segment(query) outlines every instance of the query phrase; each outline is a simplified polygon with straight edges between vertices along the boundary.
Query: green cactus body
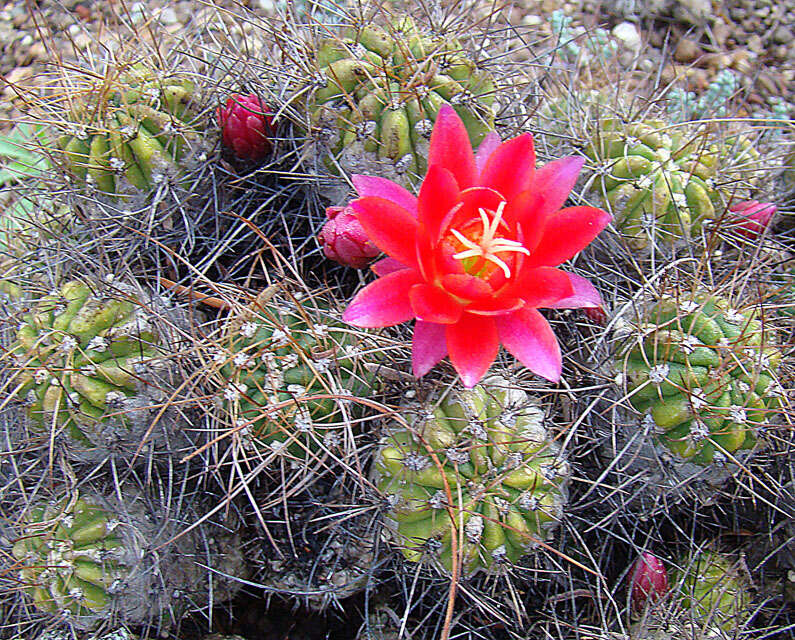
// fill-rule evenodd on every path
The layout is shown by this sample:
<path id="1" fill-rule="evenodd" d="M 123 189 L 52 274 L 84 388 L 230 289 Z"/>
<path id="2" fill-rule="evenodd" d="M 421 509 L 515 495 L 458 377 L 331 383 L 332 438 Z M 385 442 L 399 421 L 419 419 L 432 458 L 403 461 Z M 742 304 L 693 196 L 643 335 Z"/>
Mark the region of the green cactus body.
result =
<path id="1" fill-rule="evenodd" d="M 136 447 L 140 446 L 149 424 L 149 407 L 158 406 L 163 392 L 148 382 L 152 373 L 164 367 L 160 338 L 136 298 L 118 284 L 107 296 L 96 293 L 96 285 L 71 280 L 53 294 L 39 298 L 32 310 L 25 315 L 10 350 L 15 359 L 13 387 L 18 397 L 27 401 L 27 411 L 33 426 L 45 430 L 51 429 L 65 440 L 69 448 L 74 451 L 109 448 L 114 441 L 129 441 Z"/>
<path id="2" fill-rule="evenodd" d="M 570 467 L 543 426 L 543 412 L 531 403 L 524 391 L 509 388 L 503 379 L 493 378 L 470 390 L 455 390 L 437 406 L 426 406 L 404 414 L 411 430 L 398 429 L 384 439 L 375 465 L 377 486 L 391 506 L 388 514 L 393 523 L 395 538 L 407 560 L 414 562 L 433 556 L 448 573 L 452 566 L 451 530 L 455 527 L 463 572 L 490 569 L 503 562 L 514 562 L 533 549 L 535 542 L 546 539 L 561 517 Z M 453 503 L 448 506 L 447 487 Z"/>
<path id="3" fill-rule="evenodd" d="M 473 146 L 478 144 L 493 127 L 494 82 L 489 73 L 477 67 L 456 40 L 422 35 L 410 17 L 400 17 L 385 29 L 372 24 L 365 26 L 352 36 L 320 42 L 316 62 L 324 82 L 313 93 L 308 105 L 313 129 L 323 140 L 330 157 L 326 159 L 326 167 L 336 174 L 339 167 L 348 172 L 379 175 L 410 184 L 426 170 L 430 136 L 440 106 L 449 102 L 463 120 Z"/>
<path id="4" fill-rule="evenodd" d="M 68 115 L 68 131 L 57 139 L 55 153 L 76 180 L 92 189 L 111 197 L 148 192 L 164 181 L 183 172 L 180 166 L 198 135 L 194 85 L 187 77 L 179 75 L 163 75 L 142 65 L 134 65 L 117 77 L 94 85 L 73 100 Z"/>
<path id="5" fill-rule="evenodd" d="M 337 448 L 343 445 L 351 418 L 360 413 L 360 406 L 345 397 L 370 397 L 374 390 L 374 376 L 366 369 L 359 335 L 326 311 L 328 304 L 314 299 L 299 305 L 277 301 L 267 291 L 249 310 L 234 319 L 226 328 L 214 357 L 224 389 L 224 422 L 235 425 L 248 440 L 278 451 L 285 447 L 294 456 L 305 457 L 320 448 Z"/>
<path id="6" fill-rule="evenodd" d="M 128 576 L 129 570 L 124 563 L 121 538 L 115 533 L 119 523 L 114 516 L 92 502 L 79 498 L 74 501 L 63 500 L 57 504 L 34 508 L 27 514 L 23 534 L 12 547 L 13 556 L 22 566 L 19 576 L 26 593 L 31 596 L 36 607 L 45 612 L 54 613 L 68 612 L 74 616 L 85 616 L 110 612 L 113 599 L 111 593 L 116 584 Z"/>
<path id="7" fill-rule="evenodd" d="M 635 409 L 645 414 L 655 424 L 657 441 L 677 457 L 701 465 L 722 461 L 739 450 L 751 448 L 756 441 L 755 429 L 769 420 L 769 412 L 780 404 L 776 372 L 781 353 L 773 344 L 772 338 L 753 312 L 739 312 L 723 299 L 704 295 L 683 300 L 663 299 L 646 314 L 641 328 L 643 339 L 634 344 L 626 357 L 619 360 L 618 367 L 626 372 L 629 400 Z"/>
<path id="8" fill-rule="evenodd" d="M 739 568 L 725 555 L 710 551 L 704 551 L 684 563 L 681 570 L 674 572 L 672 584 L 677 585 L 676 600 L 682 608 L 689 611 L 694 618 L 730 631 L 738 628 L 747 616 L 750 598 L 746 585 L 740 574 Z"/>
<path id="9" fill-rule="evenodd" d="M 718 155 L 714 148 L 705 148 L 702 136 L 677 128 L 668 131 L 664 122 L 652 120 L 627 124 L 618 119 L 601 120 L 599 129 L 584 152 L 593 160 L 603 165 L 603 174 L 594 184 L 616 215 L 616 224 L 631 247 L 638 249 L 646 248 L 652 239 L 654 244 L 671 244 L 697 236 L 705 221 L 716 218 L 715 203 L 720 198 L 713 185 Z"/>

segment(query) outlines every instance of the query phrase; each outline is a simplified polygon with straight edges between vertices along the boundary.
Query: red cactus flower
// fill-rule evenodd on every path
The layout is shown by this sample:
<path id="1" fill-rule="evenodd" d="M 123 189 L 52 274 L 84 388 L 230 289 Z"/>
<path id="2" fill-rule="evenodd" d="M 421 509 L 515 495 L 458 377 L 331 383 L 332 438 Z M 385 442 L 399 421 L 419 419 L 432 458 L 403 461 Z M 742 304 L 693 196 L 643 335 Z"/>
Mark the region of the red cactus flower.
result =
<path id="1" fill-rule="evenodd" d="M 735 215 L 729 220 L 733 225 L 737 232 L 750 239 L 755 239 L 762 234 L 770 223 L 777 210 L 776 204 L 770 203 L 761 203 L 755 200 L 741 202 L 730 207 L 729 211 Z"/>
<path id="2" fill-rule="evenodd" d="M 648 601 L 653 602 L 665 595 L 668 590 L 668 579 L 666 570 L 661 560 L 649 552 L 643 552 L 636 560 L 630 572 L 630 587 L 633 606 L 638 609 L 643 608 Z"/>
<path id="3" fill-rule="evenodd" d="M 380 249 L 368 239 L 367 235 L 358 220 L 352 207 L 350 205 L 343 207 L 328 207 L 326 211 L 327 221 L 318 236 L 325 255 L 329 258 L 347 266 L 358 269 L 364 268 L 380 253 Z"/>
<path id="4" fill-rule="evenodd" d="M 218 109 L 217 114 L 222 130 L 222 138 L 224 145 L 234 151 L 235 155 L 242 159 L 255 161 L 263 159 L 273 147 L 270 138 L 273 134 L 272 119 L 268 106 L 255 94 L 244 96 L 235 94 L 228 98 L 225 106 Z"/>
<path id="5" fill-rule="evenodd" d="M 343 318 L 357 327 L 384 327 L 417 318 L 413 341 L 413 371 L 421 377 L 448 353 L 465 386 L 473 387 L 487 371 L 502 344 L 530 370 L 552 381 L 560 379 L 561 355 L 555 334 L 537 308 L 577 308 L 601 305 L 599 294 L 586 279 L 554 268 L 587 246 L 611 219 L 605 211 L 589 207 L 561 208 L 575 182 L 584 160 L 573 156 L 552 162 L 536 171 L 533 138 L 527 133 L 502 143 L 496 133 L 489 134 L 474 155 L 464 125 L 451 106 L 441 107 L 431 138 L 427 172 L 417 198 L 396 184 L 378 177 L 354 176 L 353 181 L 360 198 L 350 203 L 369 238 L 389 256 L 371 267 L 381 277 L 356 294 Z"/>

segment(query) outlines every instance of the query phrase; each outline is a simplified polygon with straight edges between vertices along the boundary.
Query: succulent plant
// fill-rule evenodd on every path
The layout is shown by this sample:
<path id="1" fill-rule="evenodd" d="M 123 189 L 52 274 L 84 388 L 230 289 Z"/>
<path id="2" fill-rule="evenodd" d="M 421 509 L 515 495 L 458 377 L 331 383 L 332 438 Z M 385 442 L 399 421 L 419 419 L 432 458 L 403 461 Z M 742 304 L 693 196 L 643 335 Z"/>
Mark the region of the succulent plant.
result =
<path id="1" fill-rule="evenodd" d="M 532 550 L 539 540 L 545 540 L 557 524 L 567 498 L 566 486 L 570 468 L 559 447 L 543 427 L 543 413 L 522 390 L 510 387 L 503 378 L 491 378 L 471 390 L 453 389 L 448 396 L 435 403 L 407 409 L 403 415 L 410 428 L 398 428 L 384 438 L 375 463 L 376 486 L 389 504 L 388 517 L 393 537 L 407 560 L 414 562 L 429 558 L 449 572 L 452 565 L 452 529 L 456 531 L 463 573 L 491 569 L 503 563 L 513 563 Z"/>
<path id="2" fill-rule="evenodd" d="M 74 280 L 64 284 L 52 294 L 39 296 L 24 316 L 9 351 L 11 362 L 7 367 L 16 396 L 24 401 L 34 431 L 52 431 L 53 436 L 64 443 L 68 452 L 78 459 L 98 460 L 112 453 L 134 452 L 146 443 L 165 446 L 158 438 L 172 416 L 162 407 L 167 397 L 170 344 L 155 326 L 158 313 L 164 313 L 162 300 L 152 298 L 144 301 L 131 287 L 121 284 L 111 285 Z M 152 420 L 162 410 L 159 426 L 153 429 Z"/>
<path id="3" fill-rule="evenodd" d="M 650 245 L 671 244 L 694 237 L 699 233 L 704 222 L 715 217 L 714 199 L 718 197 L 711 183 L 718 160 L 717 152 L 706 148 L 699 137 L 681 129 L 667 130 L 664 122 L 651 120 L 627 124 L 616 118 L 602 120 L 585 153 L 593 160 L 601 164 L 601 174 L 594 184 L 616 215 L 615 223 L 631 248 L 642 249 Z"/>
<path id="4" fill-rule="evenodd" d="M 234 94 L 228 98 L 224 107 L 218 109 L 217 113 L 222 130 L 222 138 L 225 146 L 232 150 L 238 158 L 255 161 L 260 160 L 267 156 L 273 146 L 270 139 L 273 135 L 272 117 L 269 109 L 255 93 L 245 96 Z"/>
<path id="5" fill-rule="evenodd" d="M 780 389 L 776 374 L 781 352 L 775 347 L 771 331 L 752 309 L 738 310 L 726 300 L 712 295 L 696 295 L 685 299 L 663 298 L 644 315 L 640 328 L 641 336 L 632 345 L 627 355 L 619 359 L 618 366 L 626 375 L 628 400 L 655 428 L 657 442 L 677 458 L 701 465 L 727 460 L 734 452 L 752 447 L 756 440 L 756 429 L 770 420 L 770 412 L 778 406 Z"/>
<path id="6" fill-rule="evenodd" d="M 198 536 L 198 529 L 182 533 L 178 540 L 163 544 L 178 533 L 178 522 L 159 508 L 160 493 L 154 501 L 140 492 L 123 490 L 119 496 L 88 492 L 67 494 L 34 506 L 24 513 L 19 524 L 19 535 L 12 548 L 21 586 L 40 611 L 64 617 L 78 629 L 92 629 L 107 623 L 149 624 L 155 621 L 167 627 L 190 607 L 200 606 L 207 597 L 206 571 L 200 565 L 221 562 L 223 571 L 232 571 L 235 557 L 241 570 L 242 558 L 228 545 L 237 538 L 217 528 L 212 531 L 218 540 Z M 222 601 L 234 592 L 233 586 L 219 579 L 214 592 L 215 601 Z"/>
<path id="7" fill-rule="evenodd" d="M 319 449 L 340 448 L 349 440 L 351 419 L 360 412 L 360 407 L 349 398 L 372 396 L 376 385 L 374 375 L 367 370 L 360 334 L 341 323 L 326 300 L 312 299 L 299 303 L 294 298 L 275 296 L 275 288 L 269 288 L 242 313 L 234 316 L 224 329 L 221 339 L 214 344 L 213 359 L 217 366 L 216 375 L 223 386 L 222 422 L 236 427 L 244 441 L 280 451 L 285 447 L 293 455 L 305 458 Z"/>
<path id="8" fill-rule="evenodd" d="M 746 581 L 742 575 L 739 565 L 728 556 L 711 550 L 704 550 L 686 559 L 672 577 L 672 583 L 677 590 L 675 598 L 680 607 L 688 611 L 690 617 L 699 622 L 699 626 L 716 626 L 728 631 L 737 629 L 748 616 L 750 597 Z"/>
<path id="9" fill-rule="evenodd" d="M 430 135 L 439 109 L 443 104 L 450 103 L 464 122 L 473 146 L 477 145 L 493 127 L 494 118 L 493 105 L 494 82 L 489 73 L 479 68 L 455 38 L 424 35 L 409 16 L 395 18 L 385 29 L 370 23 L 340 38 L 329 39 L 320 43 L 316 60 L 320 79 L 308 102 L 316 148 L 326 155 L 325 166 L 335 174 L 341 169 L 347 172 L 381 176 L 411 185 L 426 169 Z"/>
<path id="10" fill-rule="evenodd" d="M 178 177 L 188 156 L 198 148 L 197 98 L 193 82 L 184 75 L 162 73 L 143 64 L 134 64 L 113 76 L 91 81 L 89 85 L 71 98 L 66 117 L 66 132 L 57 139 L 54 155 L 76 180 L 92 190 L 111 197 L 149 192 L 165 181 Z"/>

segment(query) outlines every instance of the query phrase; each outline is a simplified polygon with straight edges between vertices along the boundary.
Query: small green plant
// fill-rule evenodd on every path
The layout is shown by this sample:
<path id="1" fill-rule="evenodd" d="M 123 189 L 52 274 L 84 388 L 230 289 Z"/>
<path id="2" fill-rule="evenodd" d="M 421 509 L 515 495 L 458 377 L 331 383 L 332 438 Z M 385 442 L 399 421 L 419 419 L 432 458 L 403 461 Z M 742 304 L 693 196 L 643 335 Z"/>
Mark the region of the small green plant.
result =
<path id="1" fill-rule="evenodd" d="M 611 39 L 609 33 L 601 28 L 596 28 L 591 32 L 587 32 L 583 29 L 571 29 L 572 18 L 567 16 L 561 8 L 552 12 L 550 16 L 550 26 L 557 45 L 556 54 L 568 62 L 575 62 L 582 55 L 583 49 L 576 41 L 583 36 L 587 53 L 598 58 L 606 59 L 615 54 L 618 48 L 617 43 Z"/>
<path id="2" fill-rule="evenodd" d="M 462 570 L 469 573 L 515 562 L 534 549 L 538 541 L 546 540 L 560 519 L 567 498 L 566 487 L 570 468 L 558 445 L 543 426 L 543 413 L 523 391 L 510 387 L 505 379 L 492 378 L 470 390 L 452 389 L 444 399 L 402 411 L 409 428 L 397 428 L 384 438 L 375 465 L 377 487 L 389 505 L 387 515 L 392 523 L 393 537 L 407 560 L 416 562 L 427 559 L 449 572 L 453 561 L 453 530 L 456 535 Z"/>
<path id="3" fill-rule="evenodd" d="M 721 118 L 727 116 L 727 105 L 736 93 L 739 87 L 737 76 L 730 70 L 724 68 L 708 86 L 704 94 L 697 99 L 695 92 L 689 92 L 677 87 L 672 88 L 666 96 L 666 111 L 673 122 L 683 122 L 705 118 Z"/>
<path id="4" fill-rule="evenodd" d="M 626 375 L 628 401 L 653 425 L 658 443 L 680 459 L 703 465 L 726 460 L 738 451 L 752 447 L 757 439 L 757 429 L 769 421 L 773 410 L 780 405 L 780 388 L 776 372 L 780 356 L 769 327 L 765 326 L 753 309 L 736 309 L 726 300 L 715 296 L 700 295 L 681 299 L 663 298 L 644 314 L 637 338 L 626 355 L 619 359 L 618 366 Z"/>
<path id="5" fill-rule="evenodd" d="M 19 123 L 8 134 L 0 135 L 0 187 L 7 186 L 26 178 L 38 177 L 50 170 L 52 166 L 47 155 L 42 152 L 42 147 L 47 145 L 48 131 L 42 124 L 33 126 L 25 123 Z"/>

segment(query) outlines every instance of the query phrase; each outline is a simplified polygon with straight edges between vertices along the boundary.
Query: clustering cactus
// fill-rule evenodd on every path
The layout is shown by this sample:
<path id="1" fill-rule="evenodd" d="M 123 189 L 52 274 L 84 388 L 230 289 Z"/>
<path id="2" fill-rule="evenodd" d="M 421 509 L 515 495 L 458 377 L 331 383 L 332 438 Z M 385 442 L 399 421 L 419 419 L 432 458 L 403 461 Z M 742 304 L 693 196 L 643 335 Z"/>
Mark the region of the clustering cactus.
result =
<path id="1" fill-rule="evenodd" d="M 122 71 L 110 70 L 118 74 L 95 81 L 71 99 L 66 116 L 66 133 L 58 138 L 54 154 L 77 181 L 91 190 L 112 197 L 128 194 L 145 193 L 182 173 L 181 166 L 188 155 L 197 147 L 197 100 L 193 82 L 185 75 L 165 74 L 142 64 L 135 64 Z"/>
<path id="2" fill-rule="evenodd" d="M 340 322 L 323 301 L 315 299 L 298 304 L 295 300 L 274 296 L 275 291 L 269 288 L 245 312 L 234 317 L 225 328 L 222 338 L 215 343 L 213 357 L 223 389 L 222 421 L 235 428 L 245 441 L 279 451 L 286 447 L 292 455 L 306 457 L 318 449 L 342 449 L 350 435 L 350 421 L 360 408 L 350 398 L 372 396 L 375 385 L 374 375 L 367 369 L 360 334 Z"/>
<path id="3" fill-rule="evenodd" d="M 560 519 L 567 496 L 566 489 L 569 466 L 559 447 L 543 426 L 543 413 L 521 390 L 512 388 L 502 378 L 492 378 L 471 390 L 455 389 L 436 405 L 426 405 L 403 412 L 410 429 L 397 429 L 384 438 L 375 466 L 377 487 L 387 500 L 395 539 L 407 560 L 414 562 L 429 558 L 449 572 L 452 564 L 452 530 L 457 531 L 457 540 L 463 571 L 472 572 L 514 562 L 533 549 L 536 543 L 547 538 Z"/>
<path id="4" fill-rule="evenodd" d="M 594 185 L 609 204 L 615 216 L 618 228 L 631 248 L 642 249 L 649 245 L 670 244 L 696 237 L 705 221 L 716 218 L 713 200 L 717 197 L 711 184 L 718 160 L 717 153 L 704 147 L 701 138 L 681 129 L 669 130 L 663 122 L 651 120 L 626 125 L 619 119 L 604 119 L 585 152 L 591 159 L 601 163 L 601 174 Z"/>
<path id="5" fill-rule="evenodd" d="M 494 126 L 493 104 L 494 82 L 490 74 L 478 67 L 454 38 L 423 35 L 410 17 L 398 17 L 385 28 L 369 23 L 346 37 L 331 39 L 320 43 L 316 60 L 321 80 L 309 99 L 308 107 L 311 117 L 315 147 L 328 154 L 324 164 L 332 171 L 378 175 L 409 184 L 425 172 L 431 129 L 442 104 L 450 103 L 464 122 L 473 145 L 477 145 Z"/>
<path id="6" fill-rule="evenodd" d="M 642 337 L 617 364 L 627 378 L 627 394 L 633 407 L 652 423 L 659 443 L 679 459 L 702 465 L 725 460 L 739 450 L 752 447 L 756 441 L 756 429 L 770 420 L 770 413 L 779 403 L 779 387 L 775 371 L 781 357 L 770 331 L 752 310 L 737 310 L 721 297 L 699 295 L 683 299 L 664 298 L 646 313 L 640 328 Z"/>
<path id="7" fill-rule="evenodd" d="M 74 280 L 64 284 L 52 294 L 39 297 L 29 312 L 24 315 L 15 340 L 9 349 L 11 386 L 17 397 L 24 401 L 34 430 L 49 431 L 77 458 L 100 459 L 119 450 L 136 451 L 148 441 L 154 443 L 169 418 L 161 416 L 160 427 L 152 429 L 152 420 L 161 410 L 167 397 L 168 344 L 155 326 L 155 309 L 160 303 L 156 300 L 141 301 L 131 288 L 121 284 L 111 285 Z"/>
<path id="8" fill-rule="evenodd" d="M 714 626 L 729 631 L 737 629 L 747 617 L 750 598 L 746 582 L 743 578 L 738 564 L 726 555 L 706 549 L 685 560 L 680 568 L 675 574 L 673 583 L 677 589 L 675 598 L 680 607 L 688 611 L 691 617 L 700 623 L 699 626 Z"/>

